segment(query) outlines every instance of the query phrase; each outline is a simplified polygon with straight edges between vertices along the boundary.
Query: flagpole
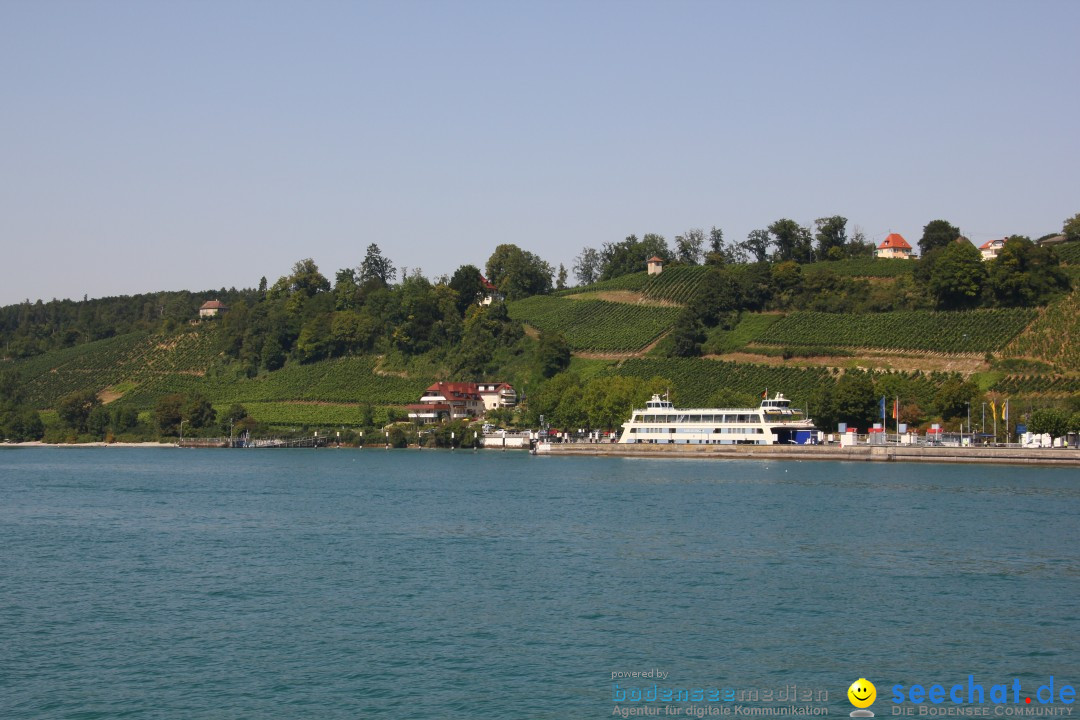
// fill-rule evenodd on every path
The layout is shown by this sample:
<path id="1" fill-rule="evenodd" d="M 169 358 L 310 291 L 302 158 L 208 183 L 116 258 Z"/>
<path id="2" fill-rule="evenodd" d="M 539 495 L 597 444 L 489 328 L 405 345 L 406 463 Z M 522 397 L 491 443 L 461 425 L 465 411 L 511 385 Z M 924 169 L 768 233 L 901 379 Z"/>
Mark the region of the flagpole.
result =
<path id="1" fill-rule="evenodd" d="M 1009 444 L 1009 438 L 1013 435 L 1009 431 L 1009 402 L 1008 398 L 1005 402 L 1005 410 L 1004 415 L 1000 418 L 1005 421 L 1005 444 Z"/>

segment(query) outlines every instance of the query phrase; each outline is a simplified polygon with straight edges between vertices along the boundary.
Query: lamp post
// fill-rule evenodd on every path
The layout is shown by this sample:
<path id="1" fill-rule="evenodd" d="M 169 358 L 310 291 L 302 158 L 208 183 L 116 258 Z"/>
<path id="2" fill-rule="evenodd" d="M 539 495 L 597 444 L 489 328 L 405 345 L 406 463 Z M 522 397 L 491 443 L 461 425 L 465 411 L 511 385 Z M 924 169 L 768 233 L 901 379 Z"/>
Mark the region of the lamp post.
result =
<path id="1" fill-rule="evenodd" d="M 181 419 L 180 424 L 180 436 L 178 445 L 182 445 L 183 437 L 183 425 L 185 421 L 184 419 Z"/>
<path id="2" fill-rule="evenodd" d="M 229 421 L 230 425 L 229 446 L 231 449 L 233 446 L 233 436 L 234 418 L 230 418 Z"/>
<path id="3" fill-rule="evenodd" d="M 972 433 L 971 429 L 970 410 L 970 401 L 966 402 L 967 410 L 967 421 L 968 431 L 969 437 Z"/>

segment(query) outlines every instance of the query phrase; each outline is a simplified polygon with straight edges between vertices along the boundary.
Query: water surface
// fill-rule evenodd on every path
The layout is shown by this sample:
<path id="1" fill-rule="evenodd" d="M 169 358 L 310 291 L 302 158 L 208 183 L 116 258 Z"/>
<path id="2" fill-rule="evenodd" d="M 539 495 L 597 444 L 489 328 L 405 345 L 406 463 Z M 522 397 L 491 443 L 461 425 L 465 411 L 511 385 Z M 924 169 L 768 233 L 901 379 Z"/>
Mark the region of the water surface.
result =
<path id="1" fill-rule="evenodd" d="M 887 715 L 888 685 L 1019 679 L 1031 693 L 1052 674 L 1059 683 L 1080 681 L 1080 474 L 1072 469 L 848 463 L 533 457 L 517 452 L 298 450 L 63 449 L 0 449 L 0 716 L 7 718 L 109 718 L 610 717 L 613 671 L 661 668 L 674 686 L 828 687 L 830 715 L 847 716 L 846 686 L 863 675 L 878 683 L 878 716 Z"/>

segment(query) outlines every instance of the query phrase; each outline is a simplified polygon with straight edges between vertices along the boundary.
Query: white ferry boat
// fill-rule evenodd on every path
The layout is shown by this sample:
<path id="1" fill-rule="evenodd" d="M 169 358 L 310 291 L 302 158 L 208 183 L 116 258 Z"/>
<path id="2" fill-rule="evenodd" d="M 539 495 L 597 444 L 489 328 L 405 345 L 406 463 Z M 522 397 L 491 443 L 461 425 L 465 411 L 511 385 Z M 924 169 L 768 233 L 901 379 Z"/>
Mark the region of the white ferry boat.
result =
<path id="1" fill-rule="evenodd" d="M 644 409 L 633 409 L 631 419 L 623 424 L 623 431 L 619 440 L 619 444 L 752 444 L 761 445 L 784 444 L 813 444 L 819 441 L 820 434 L 814 428 L 812 420 L 801 411 L 790 407 L 790 401 L 778 392 L 771 400 L 766 394 L 758 408 L 712 408 L 678 409 L 667 399 L 654 394 Z"/>

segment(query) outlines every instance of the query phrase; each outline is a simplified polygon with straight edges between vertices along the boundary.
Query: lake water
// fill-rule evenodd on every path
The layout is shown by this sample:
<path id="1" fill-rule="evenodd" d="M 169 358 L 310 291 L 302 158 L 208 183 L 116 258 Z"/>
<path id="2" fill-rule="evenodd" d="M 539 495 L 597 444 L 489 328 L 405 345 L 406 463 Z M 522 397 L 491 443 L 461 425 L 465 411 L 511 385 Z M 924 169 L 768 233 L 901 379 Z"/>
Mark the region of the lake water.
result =
<path id="1" fill-rule="evenodd" d="M 0 718 L 605 718 L 621 706 L 683 715 L 731 710 L 733 703 L 615 702 L 627 686 L 775 690 L 793 685 L 829 695 L 815 705 L 846 718 L 848 685 L 862 676 L 877 684 L 876 715 L 894 715 L 891 686 L 942 683 L 1020 683 L 1027 698 L 1053 676 L 1056 690 L 1080 682 L 1080 473 L 1073 469 L 886 464 L 533 457 L 517 452 L 306 450 L 0 449 Z M 612 679 L 613 673 L 654 669 L 667 678 Z"/>

